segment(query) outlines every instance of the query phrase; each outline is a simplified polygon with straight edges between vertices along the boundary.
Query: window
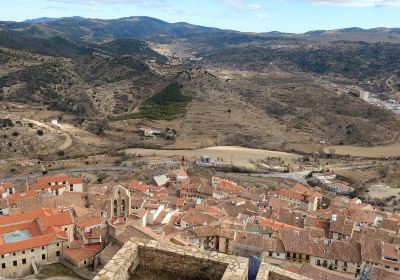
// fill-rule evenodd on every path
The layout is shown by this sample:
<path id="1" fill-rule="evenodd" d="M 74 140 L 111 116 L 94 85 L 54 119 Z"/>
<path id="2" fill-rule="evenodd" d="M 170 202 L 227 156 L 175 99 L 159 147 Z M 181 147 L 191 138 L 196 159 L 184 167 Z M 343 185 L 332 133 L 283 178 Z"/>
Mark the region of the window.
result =
<path id="1" fill-rule="evenodd" d="M 16 256 L 16 253 L 14 251 L 13 256 Z"/>
<path id="2" fill-rule="evenodd" d="M 67 231 L 67 228 L 65 228 L 64 231 Z"/>
<path id="3" fill-rule="evenodd" d="M 26 259 L 24 259 L 26 258 L 22 259 L 22 264 L 26 264 Z"/>
<path id="4" fill-rule="evenodd" d="M 71 193 L 74 189 L 72 184 L 70 187 L 70 188 Z"/>
<path id="5" fill-rule="evenodd" d="M 399 268 L 395 267 L 397 268 L 394 268 L 395 271 L 399 271 Z"/>
<path id="6" fill-rule="evenodd" d="M 13 266 L 17 266 L 17 261 L 15 259 L 13 262 Z"/>
<path id="7" fill-rule="evenodd" d="M 25 250 L 24 251 L 23 249 L 22 254 L 25 254 Z"/>
<path id="8" fill-rule="evenodd" d="M 43 251 L 45 249 L 43 245 L 42 248 Z"/>
<path id="9" fill-rule="evenodd" d="M 56 256 L 60 256 L 60 251 L 57 251 L 56 254 Z"/>
<path id="10" fill-rule="evenodd" d="M 6 268 L 6 264 L 4 263 L 2 263 L 2 267 L 3 269 Z"/>
<path id="11" fill-rule="evenodd" d="M 317 265 L 320 266 L 321 266 L 320 260 L 317 260 Z"/>
<path id="12" fill-rule="evenodd" d="M 309 261 L 310 257 L 309 255 L 306 255 L 306 260 Z"/>
<path id="13" fill-rule="evenodd" d="M 55 244 L 58 246 L 59 246 L 59 243 Z"/>
<path id="14" fill-rule="evenodd" d="M 287 258 L 291 257 L 290 256 L 290 253 L 288 253 L 290 252 L 286 253 Z"/>
<path id="15" fill-rule="evenodd" d="M 42 254 L 42 260 L 45 260 L 46 259 L 46 255 L 44 254 Z"/>
<path id="16" fill-rule="evenodd" d="M 3 258 L 4 258 L 4 255 L 0 256 Z"/>
<path id="17" fill-rule="evenodd" d="M 269 252 L 269 256 L 272 257 L 272 252 Z"/>
<path id="18" fill-rule="evenodd" d="M 34 252 L 34 249 L 31 249 L 31 252 Z"/>
<path id="19" fill-rule="evenodd" d="M 86 265 L 87 261 L 86 263 L 86 259 L 84 262 L 84 265 Z"/>

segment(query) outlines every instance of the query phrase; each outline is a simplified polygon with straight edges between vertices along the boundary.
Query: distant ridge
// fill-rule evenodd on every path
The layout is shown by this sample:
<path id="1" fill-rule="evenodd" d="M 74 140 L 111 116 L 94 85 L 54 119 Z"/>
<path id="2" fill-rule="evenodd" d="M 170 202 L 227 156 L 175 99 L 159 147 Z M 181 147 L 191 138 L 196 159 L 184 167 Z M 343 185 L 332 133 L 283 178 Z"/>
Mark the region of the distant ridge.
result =
<path id="1" fill-rule="evenodd" d="M 182 22 L 171 23 L 155 18 L 147 16 L 133 16 L 114 19 L 108 19 L 86 18 L 78 16 L 71 17 L 64 17 L 58 18 L 46 17 L 42 17 L 34 19 L 28 19 L 20 23 L 31 24 L 38 24 L 51 22 L 68 23 L 73 24 L 78 22 L 82 23 L 83 22 L 89 23 L 90 22 L 101 23 L 101 25 L 118 25 L 125 24 L 146 26 L 154 31 L 173 33 L 168 35 L 186 35 L 192 33 L 206 33 L 211 32 L 232 31 L 234 30 L 227 30 Z M 350 27 L 345 28 L 322 30 L 313 30 L 303 33 L 297 33 L 298 35 L 318 35 L 341 34 L 356 34 L 375 33 L 400 34 L 400 28 L 395 27 L 391 28 L 385 27 L 378 27 L 366 29 L 358 27 Z M 274 35 L 295 34 L 296 33 L 275 31 L 260 32 L 262 33 L 251 32 L 249 33 L 258 34 Z M 242 32 L 246 34 L 250 32 Z"/>
<path id="2" fill-rule="evenodd" d="M 31 24 L 40 23 L 49 22 L 59 20 L 59 18 L 52 18 L 46 17 L 42 17 L 40 18 L 32 19 L 28 19 L 22 22 L 25 23 Z"/>

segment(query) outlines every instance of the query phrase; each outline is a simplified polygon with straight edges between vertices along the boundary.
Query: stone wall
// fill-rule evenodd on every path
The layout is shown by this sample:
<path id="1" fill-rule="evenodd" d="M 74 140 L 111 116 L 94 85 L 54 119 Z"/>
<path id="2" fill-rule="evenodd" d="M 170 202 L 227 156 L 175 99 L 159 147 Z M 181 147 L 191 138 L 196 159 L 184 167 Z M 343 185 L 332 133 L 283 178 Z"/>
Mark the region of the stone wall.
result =
<path id="1" fill-rule="evenodd" d="M 165 245 L 159 242 L 152 240 L 134 239 L 127 242 L 122 248 L 104 268 L 99 273 L 93 280 L 129 280 L 133 272 L 139 266 L 142 268 L 153 271 L 157 273 L 175 275 L 180 278 L 189 279 L 197 278 L 214 280 L 247 280 L 248 274 L 248 259 L 246 258 L 188 247 L 183 247 L 172 245 Z M 312 280 L 299 275 L 265 263 L 261 264 L 256 280 Z"/>
<path id="2" fill-rule="evenodd" d="M 219 279 L 226 280 L 230 279 L 235 280 L 246 280 L 248 272 L 248 261 L 246 258 L 227 255 L 215 252 L 200 250 L 196 248 L 192 248 L 169 245 L 165 245 L 153 240 L 144 240 L 132 239 L 126 243 L 118 253 L 114 257 L 99 273 L 93 280 L 128 280 L 135 269 L 139 265 L 145 268 L 150 269 L 159 273 L 169 273 L 189 279 L 192 279 L 196 277 L 215 280 Z"/>
<path id="3" fill-rule="evenodd" d="M 175 249 L 178 251 L 160 250 L 152 247 L 140 246 L 139 255 L 139 265 L 144 268 L 159 272 L 160 273 L 173 274 L 182 279 L 191 279 L 195 276 L 201 279 L 221 279 L 226 271 L 228 264 L 220 261 L 219 262 L 209 258 L 206 254 L 206 252 L 197 250 L 190 252 L 194 254 L 188 254 L 182 249 Z"/>
<path id="4" fill-rule="evenodd" d="M 280 268 L 275 266 L 270 265 L 266 263 L 262 263 L 261 265 L 256 279 L 259 280 L 312 280 L 312 279 L 300 275 Z"/>
<path id="5" fill-rule="evenodd" d="M 135 270 L 139 262 L 138 250 L 138 246 L 132 241 L 128 241 L 108 263 L 104 267 L 94 279 L 95 280 L 128 280 L 132 271 Z"/>

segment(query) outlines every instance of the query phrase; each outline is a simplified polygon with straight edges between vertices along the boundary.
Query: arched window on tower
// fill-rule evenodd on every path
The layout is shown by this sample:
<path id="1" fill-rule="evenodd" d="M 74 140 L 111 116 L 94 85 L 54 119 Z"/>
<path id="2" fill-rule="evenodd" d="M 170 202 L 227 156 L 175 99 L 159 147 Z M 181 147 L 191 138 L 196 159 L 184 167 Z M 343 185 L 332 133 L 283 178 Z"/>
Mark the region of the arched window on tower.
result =
<path id="1" fill-rule="evenodd" d="M 123 216 L 126 212 L 126 206 L 125 199 L 122 199 L 121 204 L 121 213 Z"/>
<path id="2" fill-rule="evenodd" d="M 113 210 L 114 216 L 118 216 L 118 203 L 116 199 L 115 199 L 113 203 Z"/>

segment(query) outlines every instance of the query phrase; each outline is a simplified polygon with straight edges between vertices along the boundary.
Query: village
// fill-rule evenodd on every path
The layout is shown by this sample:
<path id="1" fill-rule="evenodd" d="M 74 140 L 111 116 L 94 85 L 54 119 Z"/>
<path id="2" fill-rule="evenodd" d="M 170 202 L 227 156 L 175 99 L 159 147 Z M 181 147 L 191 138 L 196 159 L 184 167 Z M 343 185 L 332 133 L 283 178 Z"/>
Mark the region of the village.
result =
<path id="1" fill-rule="evenodd" d="M 400 215 L 396 213 L 386 212 L 362 201 L 353 195 L 354 189 L 351 185 L 338 179 L 334 171 L 310 172 L 307 183 L 290 180 L 289 186 L 284 188 L 250 186 L 219 176 L 208 168 L 215 163 L 211 157 L 203 155 L 196 161 L 183 158 L 179 160 L 171 158 L 169 168 L 145 180 L 130 178 L 119 181 L 115 176 L 102 182 L 88 183 L 85 178 L 64 174 L 45 175 L 21 184 L 3 181 L 0 185 L 0 232 L 1 275 L 12 279 L 38 273 L 41 268 L 58 262 L 86 279 L 92 279 L 131 238 L 153 240 L 165 244 L 250 258 L 254 258 L 311 279 L 372 279 L 400 279 L 400 251 L 399 247 Z M 141 171 L 152 175 L 160 169 L 156 164 Z"/>

